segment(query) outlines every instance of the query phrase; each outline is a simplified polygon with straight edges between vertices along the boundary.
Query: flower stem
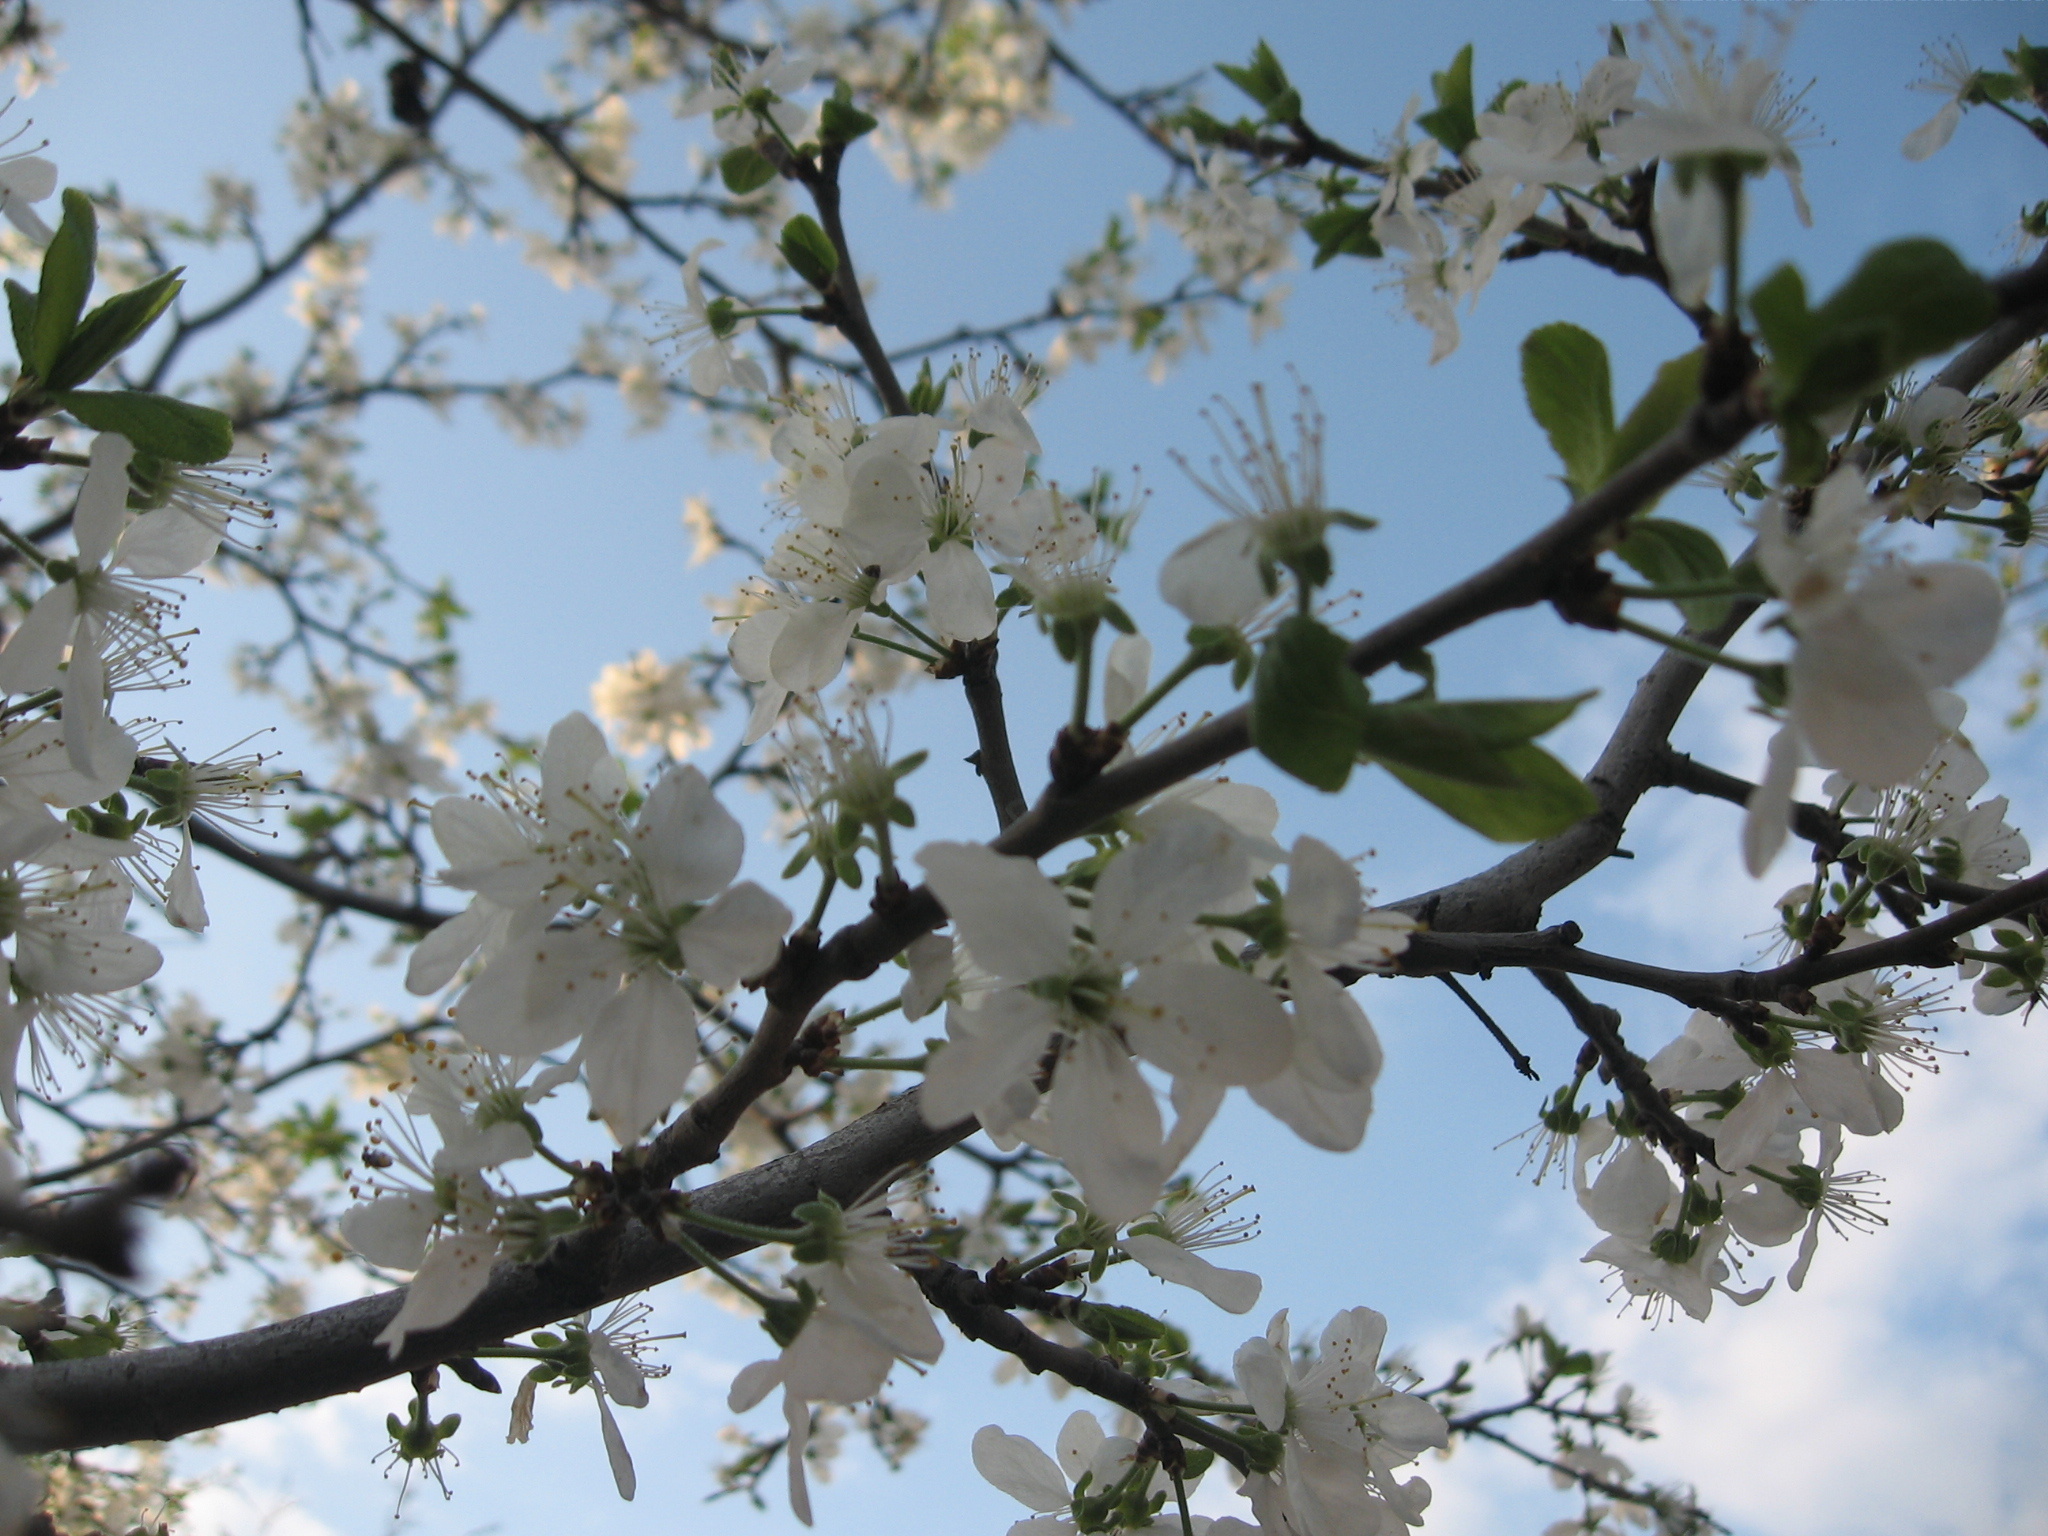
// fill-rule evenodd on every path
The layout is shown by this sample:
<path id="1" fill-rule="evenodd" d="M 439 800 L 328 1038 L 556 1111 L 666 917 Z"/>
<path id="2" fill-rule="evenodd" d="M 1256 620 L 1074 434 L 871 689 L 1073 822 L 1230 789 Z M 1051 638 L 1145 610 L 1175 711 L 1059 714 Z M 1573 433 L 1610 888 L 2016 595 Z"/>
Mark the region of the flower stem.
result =
<path id="1" fill-rule="evenodd" d="M 1071 725 L 1077 731 L 1085 728 L 1092 682 L 1093 656 L 1095 635 L 1092 625 L 1077 648 L 1075 663 L 1076 673 Z"/>
<path id="2" fill-rule="evenodd" d="M 1754 587 L 1724 580 L 1720 581 L 1655 586 L 1615 583 L 1608 589 L 1628 599 L 1658 600 L 1674 600 L 1711 597 L 1757 595 Z"/>
<path id="3" fill-rule="evenodd" d="M 842 1070 L 924 1071 L 927 1067 L 929 1058 L 925 1056 L 910 1058 L 873 1057 L 857 1057 L 841 1056 L 833 1059 L 824 1065 L 826 1070 Z"/>
<path id="4" fill-rule="evenodd" d="M 1118 724 L 1128 731 L 1193 673 L 1213 663 L 1203 651 L 1191 650 L 1162 680 L 1120 717 Z"/>
<path id="5" fill-rule="evenodd" d="M 901 1000 L 900 996 L 846 1016 L 841 1022 L 841 1029 L 849 1029 L 885 1016 L 901 1007 Z"/>
<path id="6" fill-rule="evenodd" d="M 827 866 L 816 900 L 803 925 L 804 929 L 814 932 L 819 930 L 826 909 L 838 883 L 836 871 Z"/>
<path id="7" fill-rule="evenodd" d="M 1633 620 L 1622 614 L 1617 614 L 1614 621 L 1619 629 L 1656 642 L 1670 649 L 1710 665 L 1720 666 L 1760 681 L 1770 681 L 1777 670 L 1776 664 L 1749 661 L 1728 655 L 1723 651 Z"/>
<path id="8" fill-rule="evenodd" d="M 46 569 L 48 561 L 44 553 L 21 535 L 10 524 L 0 520 L 0 537 L 13 546 L 38 569 Z"/>
<path id="9" fill-rule="evenodd" d="M 853 639 L 890 649 L 914 658 L 928 665 L 938 665 L 940 658 L 921 650 L 856 629 Z"/>
<path id="10" fill-rule="evenodd" d="M 24 698 L 0 711 L 0 720 L 10 719 L 48 705 L 56 703 L 62 698 L 61 689 L 50 688 Z"/>
<path id="11" fill-rule="evenodd" d="M 695 1207 L 687 1207 L 676 1219 L 696 1226 L 759 1243 L 794 1243 L 808 1235 L 809 1228 L 779 1229 L 712 1215 Z"/>
<path id="12" fill-rule="evenodd" d="M 881 870 L 879 879 L 893 881 L 900 880 L 897 872 L 888 820 L 885 815 L 872 823 Z"/>
<path id="13" fill-rule="evenodd" d="M 946 656 L 950 648 L 943 644 L 897 612 L 886 602 L 869 604 L 869 611 L 889 620 L 927 647 L 936 656 Z"/>
<path id="14" fill-rule="evenodd" d="M 691 1255 L 700 1264 L 764 1309 L 782 1305 L 782 1300 L 768 1295 L 749 1283 L 689 1235 L 682 1227 L 683 1218 L 677 1217 L 663 1223 L 664 1233 L 675 1245 Z"/>

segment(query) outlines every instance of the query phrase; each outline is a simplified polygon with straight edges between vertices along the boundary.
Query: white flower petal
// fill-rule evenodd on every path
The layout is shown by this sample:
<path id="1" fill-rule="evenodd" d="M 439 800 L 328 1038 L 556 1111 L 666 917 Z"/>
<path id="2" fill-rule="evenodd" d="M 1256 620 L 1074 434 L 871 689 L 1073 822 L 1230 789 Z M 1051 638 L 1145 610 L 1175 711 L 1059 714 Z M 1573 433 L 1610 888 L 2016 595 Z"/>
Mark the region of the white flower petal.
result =
<path id="1" fill-rule="evenodd" d="M 437 1213 L 432 1200 L 424 1194 L 386 1196 L 348 1210 L 339 1218 L 338 1231 L 345 1243 L 372 1263 L 387 1268 L 410 1271 L 418 1269 L 424 1260 Z"/>
<path id="2" fill-rule="evenodd" d="M 653 877 L 658 899 L 668 908 L 684 902 L 707 901 L 723 889 L 736 877 L 744 857 L 744 833 L 736 818 L 722 805 L 705 776 L 693 766 L 672 767 L 650 791 L 637 819 L 633 843 L 635 851 Z"/>
<path id="3" fill-rule="evenodd" d="M 1192 1288 L 1229 1313 L 1244 1314 L 1258 1302 L 1263 1283 L 1256 1273 L 1223 1269 L 1161 1236 L 1140 1234 L 1121 1238 L 1118 1246 L 1159 1279 Z"/>
<path id="4" fill-rule="evenodd" d="M 695 1011 L 687 994 L 664 973 L 645 970 L 635 973 L 601 1011 L 587 1033 L 583 1048 L 584 1071 L 592 1109 L 622 1146 L 632 1146 L 682 1096 L 699 1054 Z"/>
<path id="5" fill-rule="evenodd" d="M 1271 989 L 1250 975 L 1208 962 L 1171 962 L 1147 968 L 1125 992 L 1115 1015 L 1138 1055 L 1176 1076 L 1223 1085 L 1246 1085 L 1271 1079 L 1291 1064 L 1295 1049 L 1293 1025 Z"/>
<path id="6" fill-rule="evenodd" d="M 732 886 L 693 918 L 680 935 L 686 966 L 706 983 L 724 990 L 767 969 L 774 962 L 793 917 L 785 905 L 750 880 Z"/>
<path id="7" fill-rule="evenodd" d="M 974 1465 L 985 1480 L 1035 1512 L 1049 1512 L 1067 1509 L 1072 1497 L 1059 1465 L 1042 1448 L 1023 1436 L 1012 1435 L 991 1424 L 979 1429 L 973 1437 L 971 1452 Z"/>
<path id="8" fill-rule="evenodd" d="M 1005 979 L 1026 982 L 1059 972 L 1068 964 L 1072 948 L 1072 914 L 1064 895 L 1030 860 L 998 854 L 980 844 L 933 842 L 921 849 L 916 857 L 934 893 L 977 963 Z"/>

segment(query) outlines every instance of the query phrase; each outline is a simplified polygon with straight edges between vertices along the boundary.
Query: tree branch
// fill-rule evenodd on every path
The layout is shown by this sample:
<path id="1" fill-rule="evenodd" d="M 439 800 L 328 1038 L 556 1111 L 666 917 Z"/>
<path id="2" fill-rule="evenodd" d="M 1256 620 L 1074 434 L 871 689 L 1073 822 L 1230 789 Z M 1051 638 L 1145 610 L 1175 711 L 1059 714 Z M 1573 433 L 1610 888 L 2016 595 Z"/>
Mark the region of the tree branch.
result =
<path id="1" fill-rule="evenodd" d="M 955 648 L 963 684 L 976 728 L 978 747 L 973 764 L 987 787 L 998 818 L 999 829 L 1007 829 L 1025 813 L 1029 803 L 1020 785 L 1008 733 L 998 666 L 998 637 L 992 635 L 983 640 L 962 643 Z"/>
<path id="2" fill-rule="evenodd" d="M 424 932 L 432 929 L 456 914 L 362 892 L 315 877 L 293 860 L 251 848 L 197 815 L 189 822 L 195 842 L 329 910 L 350 910 Z"/>

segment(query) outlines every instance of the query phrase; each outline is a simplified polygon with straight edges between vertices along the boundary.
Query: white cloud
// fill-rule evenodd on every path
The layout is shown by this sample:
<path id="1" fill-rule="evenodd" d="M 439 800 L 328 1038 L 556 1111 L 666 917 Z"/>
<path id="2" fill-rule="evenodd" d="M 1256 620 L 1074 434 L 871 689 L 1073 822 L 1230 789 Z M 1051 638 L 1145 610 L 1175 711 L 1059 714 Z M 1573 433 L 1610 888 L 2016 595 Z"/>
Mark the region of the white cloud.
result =
<path id="1" fill-rule="evenodd" d="M 1504 1293 L 1493 1310 L 1500 1318 L 1524 1300 L 1574 1343 L 1611 1350 L 1617 1378 L 1635 1383 L 1656 1409 L 1660 1439 L 1621 1452 L 1644 1474 L 1698 1484 L 1704 1504 L 1738 1530 L 1769 1536 L 2048 1530 L 2048 1310 L 2038 1278 L 2048 1260 L 2048 1077 L 2039 1058 L 2048 1041 L 2012 1022 L 1965 1017 L 1946 1031 L 1971 1051 L 1938 1077 L 1915 1084 L 1906 1125 L 1892 1137 L 1852 1143 L 1849 1159 L 1885 1174 L 1891 1226 L 1849 1242 L 1827 1242 L 1803 1294 L 1776 1291 L 1748 1311 L 1722 1305 L 1706 1324 L 1650 1328 L 1602 1308 L 1605 1289 L 1592 1269 L 1560 1258 L 1531 1290 Z M 1475 1449 L 1436 1469 L 1432 1536 L 1540 1526 L 1552 1514 L 1535 1475 Z M 1486 1346 L 1469 1334 L 1425 1341 L 1422 1358 L 1440 1359 Z"/>
<path id="2" fill-rule="evenodd" d="M 339 1536 L 334 1528 L 308 1514 L 288 1496 L 258 1489 L 249 1489 L 217 1481 L 200 1488 L 187 1503 L 177 1526 L 184 1536 Z"/>

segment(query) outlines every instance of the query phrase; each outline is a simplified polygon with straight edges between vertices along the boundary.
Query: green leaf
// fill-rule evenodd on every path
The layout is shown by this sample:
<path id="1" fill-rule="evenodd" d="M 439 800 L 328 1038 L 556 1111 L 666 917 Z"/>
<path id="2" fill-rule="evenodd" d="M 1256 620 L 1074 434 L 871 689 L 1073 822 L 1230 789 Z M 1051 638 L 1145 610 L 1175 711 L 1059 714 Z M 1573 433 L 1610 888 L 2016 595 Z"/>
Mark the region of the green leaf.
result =
<path id="1" fill-rule="evenodd" d="M 1779 422 L 1779 435 L 1782 451 L 1779 463 L 1782 479 L 1787 484 L 1805 486 L 1817 485 L 1827 472 L 1829 464 L 1828 441 L 1808 417 L 1792 416 Z"/>
<path id="2" fill-rule="evenodd" d="M 1369 703 L 1364 684 L 1347 664 L 1347 642 L 1311 616 L 1298 613 L 1283 622 L 1268 641 L 1256 669 L 1250 712 L 1250 733 L 1253 744 L 1278 767 L 1316 787 L 1333 792 L 1346 784 L 1357 755 L 1360 724 Z"/>
<path id="3" fill-rule="evenodd" d="M 1363 206 L 1340 204 L 1311 215 L 1303 221 L 1303 230 L 1318 247 L 1313 266 L 1320 267 L 1339 255 L 1351 255 L 1363 258 L 1377 258 L 1383 255 L 1383 249 L 1373 233 L 1373 220 L 1377 205 Z"/>
<path id="4" fill-rule="evenodd" d="M 1989 287 L 1940 241 L 1916 238 L 1893 242 L 1871 251 L 1846 281 L 1818 308 L 1805 313 L 1803 286 L 1791 268 L 1780 268 L 1751 299 L 1751 307 L 1772 351 L 1776 403 L 1782 415 L 1818 415 L 1867 395 L 1917 360 L 1941 352 L 1983 329 L 1996 316 L 1996 299 Z"/>
<path id="5" fill-rule="evenodd" d="M 1812 349 L 1813 321 L 1808 305 L 1803 277 L 1794 266 L 1785 263 L 1773 271 L 1749 296 L 1750 309 L 1771 356 L 1774 367 L 1782 373 L 1797 373 Z"/>
<path id="6" fill-rule="evenodd" d="M 1705 350 L 1697 349 L 1662 364 L 1651 384 L 1615 432 L 1609 448 L 1608 465 L 1602 477 L 1603 484 L 1679 426 L 1700 398 L 1700 379 Z"/>
<path id="7" fill-rule="evenodd" d="M 1473 45 L 1467 44 L 1458 52 L 1447 71 L 1433 73 L 1431 79 L 1437 105 L 1434 110 L 1417 118 L 1417 124 L 1453 155 L 1459 155 L 1477 138 L 1472 81 Z"/>
<path id="8" fill-rule="evenodd" d="M 21 358 L 26 370 L 47 381 L 78 322 L 93 283 L 96 254 L 96 216 L 90 199 L 78 189 L 67 189 L 62 193 L 63 215 L 59 227 L 45 253 L 29 342 Z"/>
<path id="9" fill-rule="evenodd" d="M 1502 750 L 1499 759 L 1515 772 L 1518 782 L 1511 786 L 1479 785 L 1388 763 L 1388 769 L 1407 787 L 1465 825 L 1487 837 L 1502 842 L 1527 842 L 1557 835 L 1598 810 L 1598 803 L 1588 788 L 1559 761 L 1532 743 Z"/>
<path id="10" fill-rule="evenodd" d="M 1606 478 L 1614 435 L 1610 374 L 1606 350 L 1598 338 L 1573 324 L 1559 322 L 1539 328 L 1524 340 L 1521 350 L 1522 380 L 1529 407 L 1565 466 L 1565 481 L 1575 496 L 1583 496 Z"/>
<path id="11" fill-rule="evenodd" d="M 750 145 L 741 145 L 726 152 L 721 158 L 719 167 L 721 179 L 730 192 L 741 196 L 754 192 L 774 180 L 779 173 L 772 162 Z"/>
<path id="12" fill-rule="evenodd" d="M 230 419 L 222 412 L 161 395 L 135 391 L 69 391 L 51 395 L 52 402 L 94 431 L 113 431 L 128 438 L 138 451 L 186 465 L 210 464 L 226 456 L 233 448 L 234 433 Z"/>
<path id="13" fill-rule="evenodd" d="M 87 381 L 141 337 L 175 299 L 182 287 L 181 268 L 164 274 L 135 289 L 106 300 L 80 322 L 47 379 L 49 389 L 67 390 Z"/>
<path id="14" fill-rule="evenodd" d="M 1430 700 L 1368 706 L 1361 721 L 1358 741 L 1364 756 L 1393 770 L 1407 769 L 1460 782 L 1505 787 L 1517 786 L 1519 778 L 1510 766 L 1500 763 L 1496 752 L 1474 739 L 1458 722 L 1441 716 Z"/>
<path id="15" fill-rule="evenodd" d="M 1683 522 L 1653 518 L 1634 519 L 1614 553 L 1655 586 L 1695 585 L 1726 578 L 1730 568 L 1719 543 L 1704 530 Z M 1688 623 L 1697 629 L 1710 628 L 1726 615 L 1730 599 L 1722 596 L 1676 600 Z"/>
<path id="16" fill-rule="evenodd" d="M 1258 42 L 1248 66 L 1241 67 L 1218 63 L 1217 71 L 1266 110 L 1269 117 L 1280 120 L 1299 115 L 1299 101 L 1280 62 L 1268 44 L 1263 39 Z M 1293 97 L 1293 113 L 1282 114 L 1274 109 L 1288 105 L 1288 97 Z"/>
<path id="17" fill-rule="evenodd" d="M 1883 326 L 1888 344 L 1887 365 L 1893 373 L 1924 357 L 1939 353 L 1983 329 L 1996 317 L 1997 301 L 1991 290 L 1948 246 L 1934 239 L 1915 238 L 1892 242 L 1869 253 L 1848 280 L 1814 314 L 1824 334 L 1838 327 L 1877 321 Z"/>
<path id="18" fill-rule="evenodd" d="M 1514 788 L 1522 783 L 1521 773 L 1505 753 L 1558 726 L 1592 693 L 1554 699 L 1445 701 L 1414 699 L 1367 707 L 1360 728 L 1361 750 L 1371 760 L 1469 784 Z"/>
<path id="19" fill-rule="evenodd" d="M 877 128 L 877 119 L 852 104 L 850 88 L 843 80 L 821 106 L 820 133 L 822 141 L 829 145 L 844 145 L 855 141 Z"/>
<path id="20" fill-rule="evenodd" d="M 11 325 L 18 356 L 25 358 L 29 352 L 33 330 L 36 302 L 35 295 L 14 279 L 5 279 L 5 285 Z"/>
<path id="21" fill-rule="evenodd" d="M 784 227 L 777 247 L 799 276 L 822 293 L 829 287 L 838 268 L 838 252 L 820 225 L 809 214 L 797 214 Z"/>

